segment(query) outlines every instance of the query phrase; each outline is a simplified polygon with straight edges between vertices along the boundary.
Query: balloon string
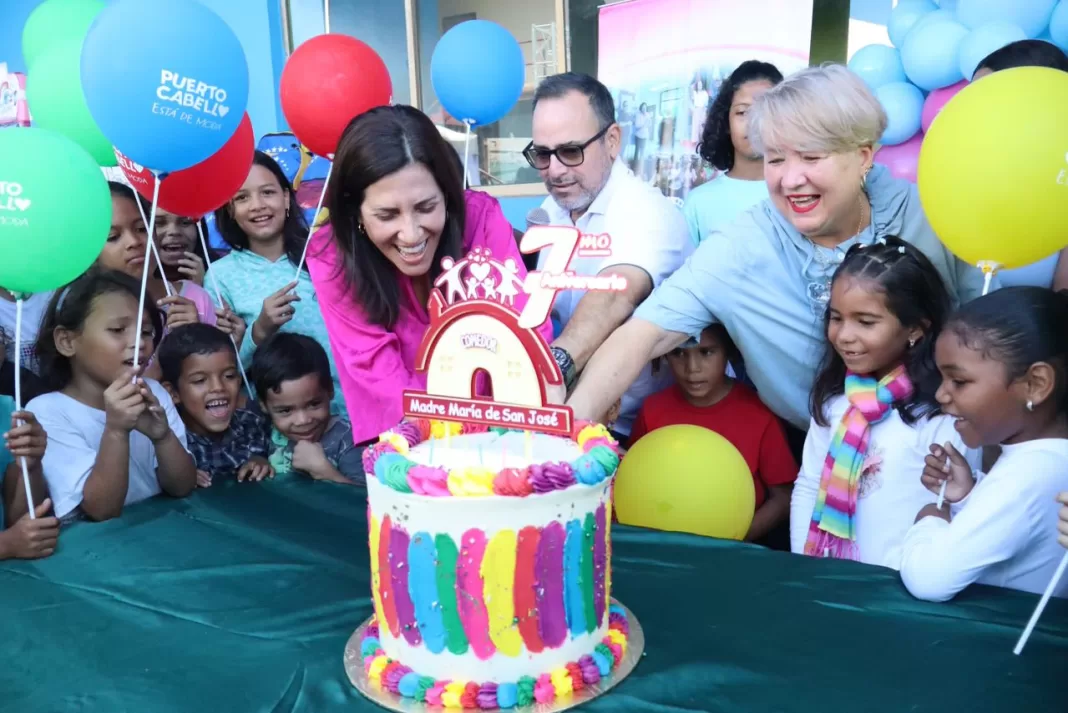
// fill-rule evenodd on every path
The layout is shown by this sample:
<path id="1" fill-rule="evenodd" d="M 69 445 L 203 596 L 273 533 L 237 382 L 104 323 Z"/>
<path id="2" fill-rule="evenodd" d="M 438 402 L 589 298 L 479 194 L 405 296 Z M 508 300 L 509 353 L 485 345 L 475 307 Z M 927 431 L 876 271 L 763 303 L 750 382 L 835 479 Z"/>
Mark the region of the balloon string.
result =
<path id="1" fill-rule="evenodd" d="M 15 372 L 14 383 L 16 411 L 22 411 L 21 378 L 21 332 L 23 313 L 23 297 L 16 295 L 15 350 L 14 368 Z M 26 457 L 20 456 L 20 463 L 29 516 L 32 519 L 36 519 L 36 515 Z M 23 421 L 19 419 L 16 425 L 23 426 Z"/>
<path id="2" fill-rule="evenodd" d="M 210 271 L 211 261 L 208 248 L 203 229 L 203 220 L 196 221 L 198 235 L 203 252 L 207 276 L 210 280 L 220 307 L 228 309 L 229 305 L 224 300 L 214 274 Z M 237 365 L 247 393 L 250 399 L 255 400 L 255 392 L 252 390 L 240 357 L 240 349 L 232 333 L 228 335 L 237 355 Z"/>
<path id="3" fill-rule="evenodd" d="M 993 277 L 1000 267 L 999 263 L 992 261 L 978 261 L 977 266 L 984 274 L 984 283 L 982 293 L 984 296 L 988 294 L 990 289 Z"/>
<path id="4" fill-rule="evenodd" d="M 315 213 L 311 222 L 309 229 L 308 237 L 305 243 L 300 260 L 298 264 L 294 281 L 299 281 L 300 277 L 305 261 L 307 252 L 313 235 L 316 229 L 316 222 L 322 209 L 329 182 L 334 164 L 331 156 L 330 164 L 324 182 Z"/>
<path id="5" fill-rule="evenodd" d="M 1063 556 L 1049 583 L 1025 628 L 1013 651 L 1014 655 L 1020 655 L 1059 582 L 1068 566 L 1068 551 Z"/>
<path id="6" fill-rule="evenodd" d="M 472 120 L 465 120 L 464 122 L 466 129 L 465 135 L 464 152 L 463 172 L 464 179 L 463 186 L 465 190 L 469 187 L 469 172 L 468 165 L 471 135 Z"/>
<path id="7" fill-rule="evenodd" d="M 163 281 L 167 297 L 171 297 L 173 293 L 169 281 L 166 276 L 159 252 L 155 249 L 154 240 L 154 235 L 150 234 L 148 237 L 149 251 L 154 255 L 160 275 Z M 140 200 L 135 194 L 135 203 L 136 203 L 143 222 L 147 227 L 149 223 Z"/>
<path id="8" fill-rule="evenodd" d="M 140 365 L 140 353 L 144 313 L 146 301 L 147 286 L 150 262 L 147 252 L 152 249 L 147 246 L 145 260 L 143 266 L 139 300 L 139 304 L 136 323 L 135 346 L 133 358 L 133 364 L 135 371 Z M 148 246 L 152 245 L 152 238 L 154 234 L 155 222 L 161 178 L 158 171 L 152 171 L 155 178 L 152 203 L 148 228 Z"/>

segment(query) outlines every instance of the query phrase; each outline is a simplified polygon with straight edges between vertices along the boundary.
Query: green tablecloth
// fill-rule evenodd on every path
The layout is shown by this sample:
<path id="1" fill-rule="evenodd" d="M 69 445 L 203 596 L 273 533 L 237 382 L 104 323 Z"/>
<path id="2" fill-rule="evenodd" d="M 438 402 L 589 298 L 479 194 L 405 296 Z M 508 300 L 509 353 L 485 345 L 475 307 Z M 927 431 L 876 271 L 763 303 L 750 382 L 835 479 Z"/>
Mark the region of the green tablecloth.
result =
<path id="1" fill-rule="evenodd" d="M 260 484 L 223 484 L 179 502 L 160 498 L 128 509 L 119 522 L 74 525 L 63 532 L 58 553 L 48 561 L 0 563 L 0 711 L 160 713 L 179 710 L 200 713 L 378 711 L 350 686 L 342 666 L 343 647 L 351 633 L 371 612 L 364 503 L 353 488 L 290 479 Z M 1010 650 L 1038 597 L 979 587 L 950 604 L 917 603 L 904 591 L 895 572 L 851 563 L 810 559 L 727 542 L 618 527 L 614 537 L 614 594 L 636 613 L 647 633 L 646 655 L 634 674 L 609 695 L 586 706 L 591 711 L 835 712 L 1055 713 L 1068 709 L 1068 602 L 1053 601 L 1023 656 L 1014 657 Z"/>

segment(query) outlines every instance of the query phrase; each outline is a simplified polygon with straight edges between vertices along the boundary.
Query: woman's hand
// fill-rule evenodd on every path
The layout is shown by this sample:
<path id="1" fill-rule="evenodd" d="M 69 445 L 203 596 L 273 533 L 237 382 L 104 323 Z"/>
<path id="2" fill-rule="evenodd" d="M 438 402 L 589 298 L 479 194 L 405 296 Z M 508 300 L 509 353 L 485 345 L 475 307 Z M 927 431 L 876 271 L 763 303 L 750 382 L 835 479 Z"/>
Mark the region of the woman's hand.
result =
<path id="1" fill-rule="evenodd" d="M 229 335 L 233 338 L 235 344 L 239 349 L 243 340 L 247 327 L 243 319 L 234 312 L 229 304 L 224 302 L 224 307 L 215 309 L 216 319 L 216 327 L 221 331 Z"/>
<path id="2" fill-rule="evenodd" d="M 291 320 L 295 313 L 295 307 L 292 303 L 300 301 L 300 297 L 294 292 L 298 282 L 294 281 L 269 296 L 264 300 L 261 312 L 254 324 L 252 336 L 255 343 L 260 344 L 275 333 L 282 326 Z"/>
<path id="3" fill-rule="evenodd" d="M 934 444 L 930 445 L 930 455 L 926 456 L 921 481 L 926 488 L 936 494 L 940 492 L 943 482 L 946 482 L 945 501 L 951 503 L 960 502 L 970 493 L 975 484 L 974 476 L 968 463 L 952 444 L 947 443 L 945 447 Z"/>
<path id="4" fill-rule="evenodd" d="M 186 251 L 183 256 L 179 261 L 178 272 L 192 282 L 200 286 L 204 285 L 205 268 L 204 261 L 195 253 Z"/>
<path id="5" fill-rule="evenodd" d="M 12 415 L 11 430 L 4 434 L 5 445 L 14 459 L 26 458 L 28 469 L 33 470 L 40 467 L 47 442 L 47 434 L 34 415 L 28 411 L 17 411 Z"/>
<path id="6" fill-rule="evenodd" d="M 146 407 L 145 400 L 141 392 L 142 384 L 140 379 L 134 380 L 137 371 L 131 369 L 126 369 L 103 393 L 105 409 L 106 421 L 106 427 L 116 431 L 120 430 L 128 433 L 134 429 Z"/>
<path id="7" fill-rule="evenodd" d="M 135 422 L 134 428 L 145 435 L 154 443 L 160 441 L 169 434 L 170 428 L 165 411 L 152 391 L 143 380 L 139 378 L 138 383 L 139 392 L 145 406 Z"/>
<path id="8" fill-rule="evenodd" d="M 166 312 L 166 326 L 168 330 L 172 330 L 180 326 L 199 323 L 199 315 L 195 303 L 190 299 L 177 294 L 173 294 L 158 300 L 157 305 Z"/>

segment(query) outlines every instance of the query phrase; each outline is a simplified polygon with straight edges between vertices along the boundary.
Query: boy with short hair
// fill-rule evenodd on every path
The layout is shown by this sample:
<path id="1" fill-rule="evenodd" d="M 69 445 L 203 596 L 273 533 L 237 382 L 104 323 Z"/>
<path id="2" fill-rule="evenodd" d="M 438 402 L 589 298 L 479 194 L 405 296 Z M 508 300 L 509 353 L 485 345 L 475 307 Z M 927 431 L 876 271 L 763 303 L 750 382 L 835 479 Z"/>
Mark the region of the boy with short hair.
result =
<path id="1" fill-rule="evenodd" d="M 755 541 L 788 550 L 788 541 L 779 542 L 788 524 L 792 489 L 800 468 L 786 442 L 782 424 L 752 390 L 726 375 L 728 363 L 740 366 L 740 353 L 722 324 L 714 324 L 705 329 L 698 344 L 675 349 L 665 357 L 678 383 L 648 397 L 642 405 L 633 426 L 628 447 L 649 432 L 665 426 L 682 424 L 699 426 L 717 432 L 733 444 L 745 459 L 752 473 L 756 492 L 756 512 L 745 541 Z"/>
<path id="2" fill-rule="evenodd" d="M 215 479 L 233 475 L 240 481 L 259 481 L 275 474 L 267 459 L 269 424 L 265 416 L 253 406 L 243 406 L 245 397 L 240 393 L 242 384 L 235 350 L 228 336 L 212 325 L 195 323 L 180 326 L 170 331 L 161 344 L 158 355 L 163 385 L 171 395 L 187 430 L 188 448 L 196 463 L 198 487 L 209 487 Z"/>
<path id="3" fill-rule="evenodd" d="M 351 423 L 330 414 L 333 387 L 329 359 L 324 349 L 316 340 L 301 334 L 278 332 L 257 348 L 249 375 L 260 401 L 272 423 L 270 463 L 277 472 L 295 471 L 309 475 L 312 479 L 366 486 L 362 462 L 362 449 L 354 446 Z"/>

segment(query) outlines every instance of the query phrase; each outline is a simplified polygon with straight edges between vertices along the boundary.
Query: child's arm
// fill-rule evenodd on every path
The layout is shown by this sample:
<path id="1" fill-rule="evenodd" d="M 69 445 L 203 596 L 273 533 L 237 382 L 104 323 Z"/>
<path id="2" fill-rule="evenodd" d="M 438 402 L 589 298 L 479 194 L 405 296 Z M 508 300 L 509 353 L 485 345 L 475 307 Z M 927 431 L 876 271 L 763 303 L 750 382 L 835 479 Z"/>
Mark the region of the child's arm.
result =
<path id="1" fill-rule="evenodd" d="M 49 556 L 54 553 L 58 539 L 59 529 L 59 522 L 57 518 L 48 514 L 52 507 L 51 500 L 47 498 L 35 508 L 36 519 L 31 519 L 28 515 L 24 515 L 8 528 L 0 531 L 0 560 L 11 559 L 35 559 Z M 21 467 L 13 463 L 8 466 L 6 480 L 14 478 L 21 479 Z"/>
<path id="2" fill-rule="evenodd" d="M 292 465 L 293 470 L 301 471 L 306 473 L 316 480 L 350 484 L 354 484 L 334 467 L 327 458 L 321 442 L 300 441 L 296 445 L 293 452 Z"/>
<path id="3" fill-rule="evenodd" d="M 97 521 L 107 520 L 121 515 L 129 487 L 129 434 L 145 408 L 145 401 L 140 392 L 140 383 L 133 381 L 133 370 L 126 370 L 104 392 L 106 420 L 104 431 L 99 443 L 95 461 L 84 482 L 82 489 L 81 507 L 83 512 L 89 519 Z"/>
<path id="4" fill-rule="evenodd" d="M 161 490 L 168 495 L 179 498 L 188 496 L 196 487 L 197 477 L 195 463 L 175 429 L 182 429 L 181 422 L 172 402 L 164 406 L 147 383 L 139 379 L 140 394 L 144 400 L 145 406 L 134 427 L 149 438 L 153 444 L 157 463 L 156 474 Z"/>
<path id="5" fill-rule="evenodd" d="M 781 423 L 770 413 L 761 441 L 756 476 L 769 488 L 767 497 L 755 514 L 746 537 L 746 541 L 756 541 L 765 537 L 790 516 L 791 498 L 794 483 L 798 476 L 799 467 L 788 446 Z"/>
<path id="6" fill-rule="evenodd" d="M 3 506 L 7 527 L 11 527 L 29 512 L 20 462 L 21 457 L 26 459 L 34 508 L 39 506 L 48 498 L 48 490 L 44 478 L 41 460 L 44 454 L 48 436 L 32 412 L 21 411 L 12 414 L 10 430 L 4 434 L 5 445 L 13 458 L 13 462 L 9 464 L 3 482 Z"/>
<path id="7" fill-rule="evenodd" d="M 830 428 L 821 426 L 812 421 L 805 442 L 801 467 L 792 492 L 790 514 L 791 551 L 795 553 L 803 553 L 818 493 L 823 466 L 829 445 L 830 435 Z"/>

